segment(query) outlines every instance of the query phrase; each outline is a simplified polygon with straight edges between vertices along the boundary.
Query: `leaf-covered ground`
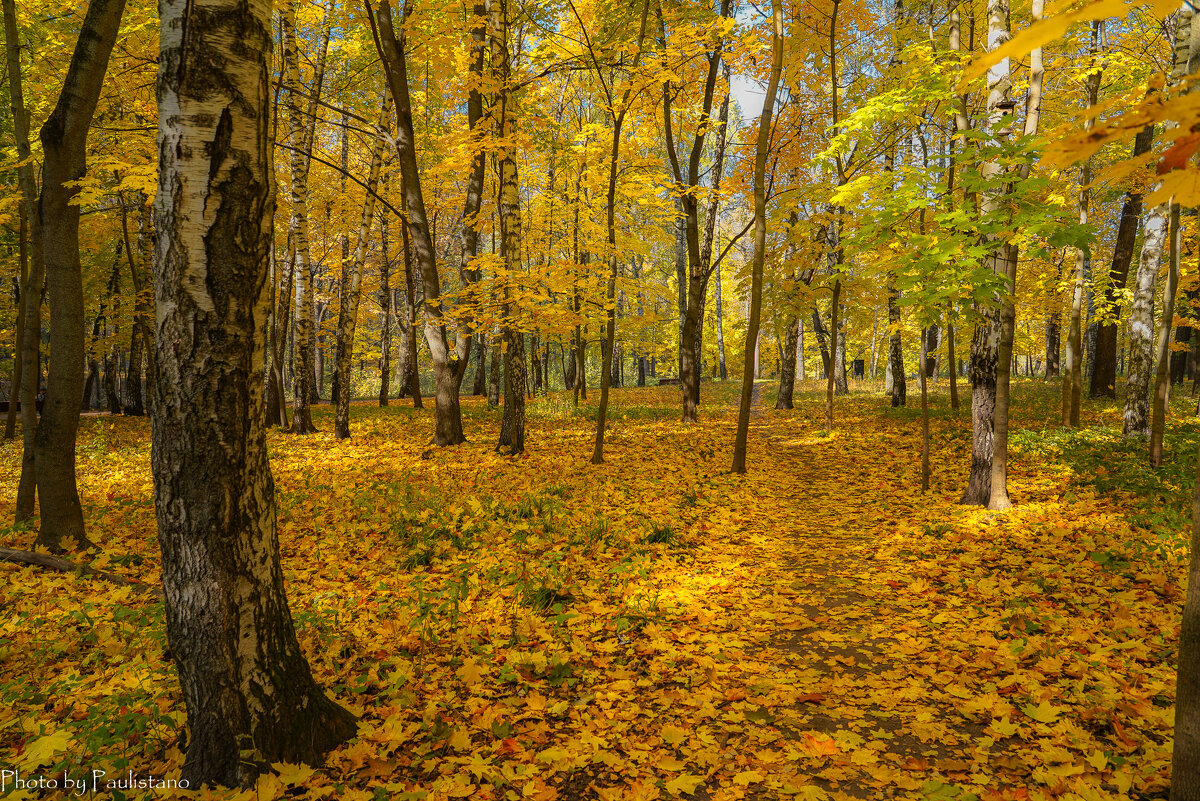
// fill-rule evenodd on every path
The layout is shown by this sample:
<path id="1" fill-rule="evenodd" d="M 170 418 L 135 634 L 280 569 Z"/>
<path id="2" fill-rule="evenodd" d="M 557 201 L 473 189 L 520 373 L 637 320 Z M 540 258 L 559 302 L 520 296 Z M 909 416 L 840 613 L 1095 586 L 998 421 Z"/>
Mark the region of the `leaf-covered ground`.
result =
<path id="1" fill-rule="evenodd" d="M 958 506 L 969 448 L 969 397 L 959 413 L 933 398 L 933 490 L 919 493 L 919 416 L 915 409 L 892 411 L 878 393 L 839 398 L 835 432 L 821 432 L 821 396 L 810 383 L 794 411 L 773 412 L 773 390 L 765 385 L 752 425 L 749 475 L 729 475 L 736 386 L 707 384 L 701 424 L 677 423 L 677 387 L 617 390 L 605 465 L 589 465 L 594 405 L 574 409 L 564 394 L 530 403 L 529 453 L 514 459 L 492 452 L 499 413 L 470 399 L 464 406 L 469 443 L 451 450 L 430 447 L 431 412 L 356 406 L 353 441 L 334 442 L 327 407 L 315 416 L 322 433 L 305 439 L 271 433 L 285 573 L 298 634 L 320 682 L 361 717 L 360 737 L 333 753 L 323 769 L 283 766 L 247 791 L 206 791 L 210 798 L 767 798 L 1090 799 L 1166 797 L 1183 540 L 1197 432 L 1193 424 L 1170 429 L 1167 469 L 1150 474 L 1140 448 L 1120 445 L 1117 408 L 1086 409 L 1088 428 L 1065 435 L 1053 426 L 1055 391 L 1024 383 L 1016 389 L 1012 512 L 997 515 Z M 0 564 L 0 764 L 28 776 L 178 776 L 185 720 L 155 597 L 94 580 Z M 79 467 L 91 537 L 105 546 L 98 567 L 149 582 L 159 579 L 145 421 L 102 417 L 84 420 Z M 0 515 L 11 518 L 20 446 L 0 448 Z M 8 530 L 0 545 L 27 546 L 32 534 Z M 8 787 L 3 798 L 39 797 Z"/>

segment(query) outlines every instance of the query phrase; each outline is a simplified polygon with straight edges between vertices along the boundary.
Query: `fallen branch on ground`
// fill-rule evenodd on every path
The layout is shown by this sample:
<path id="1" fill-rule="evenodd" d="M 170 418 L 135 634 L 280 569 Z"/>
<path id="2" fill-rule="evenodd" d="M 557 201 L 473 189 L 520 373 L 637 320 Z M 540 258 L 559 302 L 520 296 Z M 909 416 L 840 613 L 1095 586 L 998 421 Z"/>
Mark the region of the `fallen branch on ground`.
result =
<path id="1" fill-rule="evenodd" d="M 44 567 L 66 573 L 75 573 L 96 577 L 116 584 L 133 587 L 136 592 L 153 592 L 161 597 L 161 590 L 155 586 L 96 569 L 84 564 L 78 564 L 66 559 L 48 554 L 30 551 L 0 547 L 0 560 L 27 565 Z"/>

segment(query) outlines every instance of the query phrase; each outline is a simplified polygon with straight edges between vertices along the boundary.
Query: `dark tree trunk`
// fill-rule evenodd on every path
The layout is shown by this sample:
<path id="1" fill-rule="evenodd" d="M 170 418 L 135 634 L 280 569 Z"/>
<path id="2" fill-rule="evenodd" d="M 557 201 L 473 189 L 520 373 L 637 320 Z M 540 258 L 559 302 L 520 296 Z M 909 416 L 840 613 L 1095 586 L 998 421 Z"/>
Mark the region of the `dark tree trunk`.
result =
<path id="1" fill-rule="evenodd" d="M 888 356 L 892 379 L 891 388 L 891 404 L 893 408 L 906 406 L 907 396 L 906 392 L 907 388 L 903 358 L 901 334 L 901 311 L 899 305 L 899 293 L 895 286 L 894 282 L 889 282 L 887 295 L 889 328 L 889 343 Z"/>
<path id="2" fill-rule="evenodd" d="M 1200 458 L 1195 473 L 1192 503 L 1192 520 L 1188 577 L 1179 638 L 1173 753 L 1172 757 L 1170 801 L 1200 801 Z"/>
<path id="3" fill-rule="evenodd" d="M 502 356 L 499 336 L 493 335 L 491 339 L 491 349 L 487 391 L 488 406 L 494 408 L 499 406 L 501 382 L 501 366 Z"/>
<path id="4" fill-rule="evenodd" d="M 976 325 L 972 343 L 969 373 L 972 390 L 972 418 L 973 428 L 971 465 L 967 487 L 961 500 L 962 504 L 977 505 L 987 505 L 991 495 L 991 466 L 993 453 L 994 423 L 999 345 L 999 324 L 994 311 Z"/>
<path id="5" fill-rule="evenodd" d="M 269 762 L 318 763 L 323 754 L 354 735 L 354 717 L 327 697 L 315 682 L 298 645 L 285 594 L 277 534 L 275 501 L 265 439 L 263 370 L 269 302 L 267 275 L 274 202 L 274 172 L 266 129 L 270 101 L 267 56 L 271 48 L 270 5 L 216 0 L 200 8 L 185 0 L 164 0 L 161 6 L 160 117 L 163 121 L 159 193 L 156 203 L 159 260 L 156 267 L 158 349 L 152 457 L 168 641 L 179 675 L 190 732 L 182 778 L 196 789 L 207 783 L 249 786 Z"/>
<path id="6" fill-rule="evenodd" d="M 514 324 L 515 309 L 510 301 L 510 289 L 506 284 L 504 314 L 504 408 L 497 450 L 509 453 L 524 452 L 526 423 L 525 402 L 527 379 L 524 333 Z M 508 275 L 518 275 L 522 269 L 522 232 L 520 214 L 519 178 L 514 148 L 506 148 L 497 160 L 498 174 L 498 203 L 501 246 L 500 250 Z M 498 120 L 501 136 L 507 138 L 512 132 L 514 111 L 511 97 L 507 5 L 506 0 L 486 0 L 490 27 L 492 76 L 501 87 L 493 105 L 493 113 Z"/>
<path id="7" fill-rule="evenodd" d="M 831 359 L 828 344 L 828 335 L 818 309 L 814 308 L 813 313 L 813 325 L 818 341 L 819 348 L 822 360 L 823 373 L 822 378 L 828 377 L 831 366 Z"/>
<path id="8" fill-rule="evenodd" d="M 795 378 L 797 341 L 799 334 L 799 316 L 792 318 L 784 332 L 781 350 L 780 379 L 780 386 L 775 409 L 792 409 Z"/>
<path id="9" fill-rule="evenodd" d="M 403 347 L 406 355 L 401 382 L 407 395 L 413 399 L 413 408 L 423 408 L 423 401 L 417 357 L 418 353 L 418 339 L 417 334 L 419 305 L 417 299 L 417 291 L 414 273 L 413 256 L 409 228 L 406 221 L 401 220 L 401 231 L 404 266 L 406 302 L 406 322 Z"/>
<path id="10" fill-rule="evenodd" d="M 1140 191 L 1132 189 L 1125 193 L 1109 275 L 1109 280 L 1104 293 L 1104 306 L 1109 322 L 1099 325 L 1096 334 L 1089 394 L 1093 397 L 1106 397 L 1115 398 L 1117 356 L 1118 322 L 1120 317 L 1119 292 L 1126 287 L 1142 211 L 1143 197 Z M 1149 125 L 1136 136 L 1131 157 L 1136 158 L 1148 152 L 1153 143 L 1154 127 Z"/>
<path id="11" fill-rule="evenodd" d="M 486 337 L 481 334 L 476 334 L 476 342 L 477 360 L 472 395 L 480 397 L 487 395 L 487 352 Z"/>
<path id="12" fill-rule="evenodd" d="M 124 0 L 90 0 L 62 90 L 55 107 L 39 133 L 43 148 L 42 185 L 39 209 L 47 287 L 49 294 L 51 359 L 48 370 L 46 398 L 34 440 L 36 480 L 40 500 L 41 526 L 35 545 L 57 552 L 70 540 L 88 546 L 76 483 L 75 452 L 80 400 L 84 386 L 84 300 L 79 245 L 80 206 L 72 202 L 80 189 L 69 184 L 85 177 L 87 135 L 98 101 L 125 4 Z"/>
<path id="13" fill-rule="evenodd" d="M 1060 372 L 1061 330 L 1060 325 L 1061 313 L 1056 311 L 1049 314 L 1047 318 L 1045 331 L 1046 353 L 1046 369 L 1044 378 L 1048 380 L 1059 376 Z"/>

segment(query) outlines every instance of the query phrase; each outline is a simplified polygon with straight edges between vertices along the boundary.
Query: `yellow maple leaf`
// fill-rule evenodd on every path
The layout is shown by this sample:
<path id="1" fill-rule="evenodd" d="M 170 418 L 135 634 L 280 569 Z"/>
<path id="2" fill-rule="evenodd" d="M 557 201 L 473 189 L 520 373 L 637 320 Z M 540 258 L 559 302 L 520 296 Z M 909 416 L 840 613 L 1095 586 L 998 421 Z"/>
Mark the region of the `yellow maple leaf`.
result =
<path id="1" fill-rule="evenodd" d="M 51 734 L 43 736 L 34 741 L 26 747 L 21 764 L 23 769 L 31 769 L 52 762 L 55 755 L 68 750 L 71 740 L 71 735 L 66 730 L 60 730 Z"/>
<path id="2" fill-rule="evenodd" d="M 674 795 L 684 794 L 689 795 L 694 794 L 698 786 L 704 782 L 705 777 L 693 774 L 683 774 L 665 783 L 666 789 Z"/>
<path id="3" fill-rule="evenodd" d="M 300 786 L 305 784 L 311 778 L 315 771 L 312 767 L 305 765 L 299 765 L 287 763 L 277 763 L 272 766 L 277 772 L 279 780 L 284 784 L 288 786 Z"/>
<path id="4" fill-rule="evenodd" d="M 684 742 L 687 738 L 688 734 L 684 729 L 670 724 L 665 724 L 662 730 L 662 737 L 665 742 L 671 745 L 678 745 Z"/>
<path id="5" fill-rule="evenodd" d="M 1022 706 L 1022 710 L 1027 716 L 1036 721 L 1048 724 L 1054 723 L 1063 710 L 1061 707 L 1055 707 L 1047 701 L 1042 701 L 1036 708 L 1031 705 Z"/>

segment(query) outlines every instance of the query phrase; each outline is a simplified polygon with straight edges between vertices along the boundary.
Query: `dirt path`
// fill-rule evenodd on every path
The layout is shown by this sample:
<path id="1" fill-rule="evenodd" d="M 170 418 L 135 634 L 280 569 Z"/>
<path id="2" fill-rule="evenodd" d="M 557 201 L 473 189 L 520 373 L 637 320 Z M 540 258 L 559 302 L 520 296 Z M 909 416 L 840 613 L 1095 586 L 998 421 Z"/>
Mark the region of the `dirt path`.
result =
<path id="1" fill-rule="evenodd" d="M 819 432 L 820 400 L 809 395 L 791 412 L 776 412 L 754 405 L 751 427 L 751 470 L 745 487 L 762 513 L 751 512 L 743 530 L 746 562 L 754 567 L 753 581 L 727 610 L 732 618 L 775 620 L 773 635 L 757 650 L 749 646 L 743 681 L 748 688 L 774 688 L 748 700 L 761 703 L 762 722 L 781 737 L 773 745 L 794 756 L 790 764 L 770 770 L 763 787 L 749 790 L 748 797 L 770 798 L 819 786 L 829 798 L 968 798 L 983 791 L 985 798 L 1022 798 L 1020 785 L 1036 786 L 1025 744 L 1015 740 L 1013 718 L 1024 718 L 1015 706 L 1030 690 L 1003 672 L 1019 665 L 992 633 L 992 620 L 974 632 L 969 586 L 945 587 L 938 556 L 951 525 L 938 523 L 937 510 L 913 504 L 907 481 L 916 481 L 910 430 L 884 431 L 870 453 L 862 452 L 853 421 L 842 420 L 831 437 Z M 897 548 L 895 534 L 915 528 L 927 534 Z M 934 498 L 929 506 L 946 508 L 947 497 Z M 712 787 L 716 797 L 727 789 L 723 783 Z M 752 747 L 754 732 L 743 741 Z"/>

